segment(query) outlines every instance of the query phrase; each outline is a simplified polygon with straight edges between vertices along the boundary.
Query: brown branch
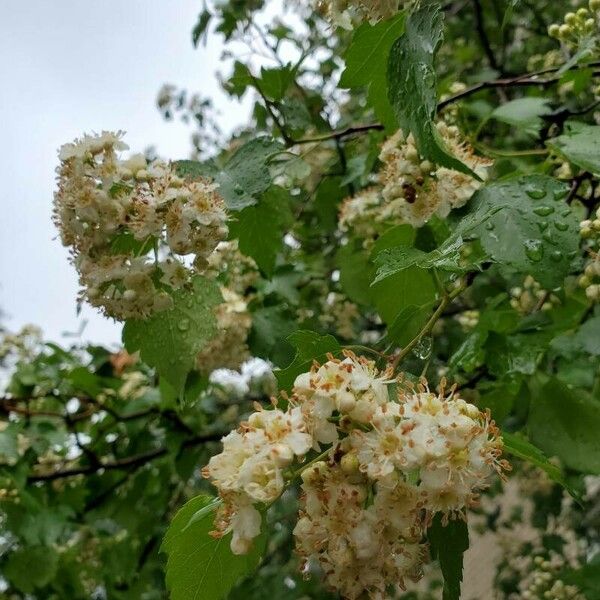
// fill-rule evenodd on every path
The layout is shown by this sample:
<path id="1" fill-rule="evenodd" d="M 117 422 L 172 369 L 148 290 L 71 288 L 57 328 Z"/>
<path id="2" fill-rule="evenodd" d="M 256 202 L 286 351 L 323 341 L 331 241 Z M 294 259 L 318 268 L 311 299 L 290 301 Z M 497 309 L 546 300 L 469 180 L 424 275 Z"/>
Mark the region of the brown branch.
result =
<path id="1" fill-rule="evenodd" d="M 493 69 L 501 74 L 505 74 L 502 67 L 498 62 L 493 51 L 492 47 L 485 29 L 482 7 L 481 6 L 480 0 L 473 0 L 476 25 L 476 30 L 478 34 L 480 41 L 482 47 L 490 65 Z"/>
<path id="2" fill-rule="evenodd" d="M 326 141 L 334 139 L 338 140 L 357 134 L 363 133 L 372 130 L 383 130 L 384 126 L 379 123 L 369 124 L 349 127 L 345 129 L 331 132 L 323 135 L 309 138 L 305 138 L 292 142 L 296 145 Z"/>
<path id="3" fill-rule="evenodd" d="M 165 456 L 169 452 L 169 448 L 165 447 L 161 447 L 153 450 L 108 462 L 64 469 L 42 474 L 32 475 L 28 476 L 27 481 L 32 483 L 37 482 L 49 481 L 81 475 L 88 475 L 93 474 L 101 470 L 126 470 L 139 467 L 155 459 Z M 218 441 L 225 434 L 222 432 L 217 432 L 198 436 L 185 440 L 182 445 L 182 449 L 213 441 Z"/>
<path id="4" fill-rule="evenodd" d="M 557 73 L 561 67 L 554 67 L 535 72 L 523 74 L 518 76 L 481 82 L 470 87 L 462 91 L 439 102 L 437 107 L 439 111 L 450 104 L 486 89 L 517 87 L 538 86 L 544 87 L 556 83 L 560 80 L 560 76 L 556 75 L 549 78 L 542 78 L 542 76 L 552 73 Z M 590 67 L 598 67 L 600 62 L 595 62 L 585 65 L 581 65 L 573 69 L 574 70 Z"/>

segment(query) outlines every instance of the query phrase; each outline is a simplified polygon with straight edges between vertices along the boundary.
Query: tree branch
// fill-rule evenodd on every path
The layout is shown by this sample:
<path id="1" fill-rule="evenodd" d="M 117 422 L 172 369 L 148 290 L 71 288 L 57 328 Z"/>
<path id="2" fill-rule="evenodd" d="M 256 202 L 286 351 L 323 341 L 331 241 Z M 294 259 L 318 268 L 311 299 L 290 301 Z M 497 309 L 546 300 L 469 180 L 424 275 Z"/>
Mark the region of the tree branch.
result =
<path id="1" fill-rule="evenodd" d="M 169 448 L 165 447 L 161 447 L 153 450 L 108 462 L 102 462 L 79 467 L 75 467 L 46 473 L 28 476 L 27 481 L 32 483 L 37 482 L 49 481 L 81 475 L 88 475 L 93 474 L 101 470 L 127 470 L 131 468 L 136 468 L 165 455 L 169 453 Z M 220 440 L 225 433 L 221 432 L 217 432 L 196 436 L 186 440 L 182 443 L 182 448 L 186 448 L 191 447 L 209 442 Z"/>

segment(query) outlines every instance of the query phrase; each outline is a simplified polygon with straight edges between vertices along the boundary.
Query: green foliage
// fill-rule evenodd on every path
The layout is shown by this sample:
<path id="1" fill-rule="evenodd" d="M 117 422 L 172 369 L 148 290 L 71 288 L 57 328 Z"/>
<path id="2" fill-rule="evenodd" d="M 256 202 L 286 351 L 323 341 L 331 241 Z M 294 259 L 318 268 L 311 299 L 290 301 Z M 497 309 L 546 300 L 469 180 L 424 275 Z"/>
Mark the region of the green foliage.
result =
<path id="1" fill-rule="evenodd" d="M 600 439 L 597 434 L 600 426 L 600 404 L 580 389 L 575 393 L 562 383 L 554 379 L 550 379 L 534 395 L 528 421 L 528 427 L 532 441 L 548 455 L 559 457 L 566 466 L 579 471 L 596 474 L 600 473 Z"/>
<path id="2" fill-rule="evenodd" d="M 188 373 L 192 370 L 196 356 L 203 346 L 216 332 L 216 320 L 212 311 L 221 299 L 218 288 L 212 280 L 198 276 L 193 279 L 191 290 L 183 289 L 176 291 L 173 295 L 173 307 L 144 320 L 128 320 L 123 330 L 123 342 L 129 353 L 139 351 L 142 358 L 149 365 L 156 368 L 158 374 L 166 379 L 178 392 L 182 392 Z"/>
<path id="3" fill-rule="evenodd" d="M 434 60 L 443 38 L 443 14 L 436 2 L 424 6 L 409 16 L 406 22 L 406 31 L 393 45 L 390 51 L 387 76 L 388 80 L 388 97 L 400 126 L 404 130 L 413 134 L 420 152 L 424 157 L 443 166 L 470 174 L 471 170 L 450 154 L 443 144 L 434 124 L 434 118 L 437 108 L 436 80 Z"/>
<path id="4" fill-rule="evenodd" d="M 600 159 L 598 158 L 600 154 L 600 127 L 596 125 L 590 125 L 580 122 L 574 121 L 570 121 L 564 134 L 555 138 L 548 142 L 548 146 L 553 150 L 577 166 L 596 175 L 600 175 Z"/>
<path id="5" fill-rule="evenodd" d="M 521 130 L 530 135 L 537 135 L 542 126 L 543 122 L 541 117 L 552 112 L 547 99 L 534 97 L 527 97 L 510 101 L 498 107 L 491 113 L 491 117 L 508 124 Z"/>
<path id="6" fill-rule="evenodd" d="M 444 526 L 442 519 L 438 516 L 434 520 L 427 533 L 432 555 L 439 561 L 444 580 L 443 595 L 443 600 L 460 600 L 461 583 L 463 579 L 463 555 L 469 546 L 469 537 L 466 523 L 462 520 L 458 519 L 450 521 Z"/>
<path id="7" fill-rule="evenodd" d="M 10 556 L 3 572 L 4 576 L 18 589 L 23 592 L 28 593 L 34 592 L 35 589 L 45 586 L 55 577 L 58 563 L 58 557 L 54 550 L 50 547 L 36 546 L 29 546 L 15 552 Z"/>
<path id="8" fill-rule="evenodd" d="M 580 496 L 578 492 L 568 484 L 560 468 L 548 460 L 542 451 L 521 435 L 504 432 L 503 437 L 505 450 L 508 454 L 529 462 L 542 470 L 554 481 L 566 489 L 575 499 L 579 500 Z"/>
<path id="9" fill-rule="evenodd" d="M 197 496 L 186 503 L 174 517 L 164 538 L 161 548 L 168 556 L 166 571 L 167 584 L 173 600 L 192 600 L 196 599 L 219 600 L 226 598 L 228 593 L 238 580 L 248 574 L 258 566 L 263 549 L 261 540 L 256 540 L 254 548 L 249 554 L 238 556 L 232 554 L 229 545 L 231 534 L 217 540 L 208 534 L 213 528 L 214 512 L 219 504 L 213 498 L 206 496 Z"/>
<path id="10" fill-rule="evenodd" d="M 281 152 L 283 148 L 280 143 L 266 137 L 259 137 L 248 142 L 237 150 L 227 161 L 222 168 L 213 162 L 199 163 L 195 161 L 183 160 L 177 161 L 176 165 L 179 175 L 183 177 L 212 177 L 219 185 L 219 192 L 223 197 L 228 208 L 234 211 L 239 211 L 247 207 L 258 203 L 260 195 L 271 186 L 272 180 L 269 168 L 269 163 L 272 158 Z"/>
<path id="11" fill-rule="evenodd" d="M 401 13 L 394 18 L 374 24 L 366 22 L 361 25 L 355 31 L 350 45 L 344 55 L 346 67 L 341 76 L 340 87 L 354 88 L 366 85 L 367 91 L 367 100 L 373 108 L 376 116 L 387 128 L 392 128 L 395 124 L 394 111 L 387 97 L 387 69 L 388 59 L 392 45 L 404 33 L 405 21 L 405 14 Z"/>
<path id="12" fill-rule="evenodd" d="M 264 193 L 256 205 L 248 206 L 237 214 L 236 221 L 230 224 L 230 235 L 239 240 L 239 248 L 245 254 L 253 258 L 261 270 L 268 276 L 272 275 L 278 252 L 282 248 L 284 232 L 290 224 L 292 218 L 289 205 L 288 193 L 284 189 L 274 186 Z M 265 223 L 269 223 L 269 227 L 265 229 Z"/>

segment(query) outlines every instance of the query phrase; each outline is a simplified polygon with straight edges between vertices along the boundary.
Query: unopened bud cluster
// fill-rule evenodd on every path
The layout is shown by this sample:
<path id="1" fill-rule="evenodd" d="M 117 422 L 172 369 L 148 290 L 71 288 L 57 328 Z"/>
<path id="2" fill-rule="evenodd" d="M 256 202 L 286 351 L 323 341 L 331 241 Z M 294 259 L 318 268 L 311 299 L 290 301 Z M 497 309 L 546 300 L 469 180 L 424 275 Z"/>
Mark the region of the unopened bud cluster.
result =
<path id="1" fill-rule="evenodd" d="M 533 560 L 534 567 L 520 586 L 522 589 L 520 597 L 524 600 L 585 600 L 586 597 L 581 593 L 577 586 L 565 584 L 560 578 L 560 571 L 564 569 L 565 563 L 563 559 L 555 553 L 550 559 L 537 555 Z"/>
<path id="2" fill-rule="evenodd" d="M 317 11 L 326 18 L 330 20 L 333 25 L 350 30 L 353 28 L 353 21 L 366 19 L 373 23 L 383 19 L 387 19 L 393 17 L 400 10 L 413 3 L 409 0 L 317 0 L 315 7 Z"/>
<path id="3" fill-rule="evenodd" d="M 563 23 L 559 24 L 555 23 L 549 26 L 548 31 L 550 36 L 560 41 L 565 47 L 571 51 L 577 51 L 583 41 L 597 37 L 600 30 L 600 0 L 590 0 L 587 8 L 583 7 L 575 12 L 570 12 L 565 15 Z"/>
<path id="4" fill-rule="evenodd" d="M 510 291 L 510 306 L 521 314 L 528 314 L 537 310 L 548 311 L 554 306 L 560 303 L 560 299 L 555 295 L 543 289 L 539 283 L 532 276 L 528 275 L 524 280 L 522 286 L 513 287 Z"/>
<path id="5" fill-rule="evenodd" d="M 460 325 L 463 329 L 468 330 L 472 329 L 476 327 L 479 321 L 480 314 L 478 310 L 466 310 L 454 316 L 456 320 Z"/>
<path id="6" fill-rule="evenodd" d="M 143 317 L 172 305 L 171 292 L 187 283 L 195 271 L 205 268 L 207 258 L 227 233 L 226 218 L 223 201 L 216 191 L 216 185 L 205 180 L 187 181 L 178 177 L 171 165 L 158 160 L 148 163 L 143 155 L 135 154 L 123 161 L 117 153 L 128 148 L 122 140 L 122 133 L 104 132 L 100 135 L 87 135 L 61 147 L 59 152 L 58 185 L 54 201 L 54 218 L 64 245 L 70 248 L 72 260 L 78 270 L 83 296 L 94 306 L 102 308 L 107 315 L 117 318 Z M 189 267 L 177 256 L 194 255 L 194 268 Z"/>
<path id="7" fill-rule="evenodd" d="M 434 515 L 441 514 L 444 523 L 453 518 L 465 518 L 465 509 L 473 505 L 492 474 L 510 467 L 501 458 L 502 440 L 491 418 L 457 396 L 454 389 L 432 393 L 424 382 L 417 387 L 392 377 L 391 370 L 380 372 L 373 362 L 346 351 L 344 360 L 332 358 L 297 377 L 287 409 L 258 410 L 235 431 L 223 438 L 223 452 L 212 458 L 202 473 L 213 481 L 223 501 L 216 518 L 214 535 L 218 537 L 232 531 L 231 547 L 234 553 L 246 553 L 260 531 L 261 519 L 258 509 L 273 502 L 299 473 L 302 480 L 301 507 L 294 534 L 305 575 L 321 573 L 329 587 L 348 599 L 369 598 L 384 600 L 389 587 L 402 588 L 407 580 L 419 579 L 428 552 L 423 538 Z M 313 461 L 303 463 L 310 450 L 322 452 Z M 397 384 L 400 391 L 390 392 L 390 384 Z"/>

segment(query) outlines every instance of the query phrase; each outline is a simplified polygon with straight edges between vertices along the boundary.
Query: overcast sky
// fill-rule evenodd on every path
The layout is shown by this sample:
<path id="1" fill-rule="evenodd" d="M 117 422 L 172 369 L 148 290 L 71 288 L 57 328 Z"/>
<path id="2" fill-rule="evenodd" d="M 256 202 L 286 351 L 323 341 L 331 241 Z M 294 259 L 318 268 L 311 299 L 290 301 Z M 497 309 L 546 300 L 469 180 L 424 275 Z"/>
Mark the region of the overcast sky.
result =
<path id="1" fill-rule="evenodd" d="M 197 0 L 51 0 L 26 0 L 5 4 L 0 21 L 0 170 L 2 213 L 0 223 L 0 308 L 5 314 L 3 324 L 13 331 L 29 321 L 41 326 L 48 339 L 60 341 L 63 331 L 77 331 L 83 319 L 88 321 L 82 339 L 104 344 L 119 341 L 120 327 L 87 306 L 77 318 L 75 299 L 77 291 L 76 275 L 50 221 L 57 147 L 84 132 L 122 129 L 127 131 L 126 141 L 132 150 L 140 151 L 153 144 L 160 155 L 170 158 L 185 157 L 189 151 L 189 131 L 182 123 L 164 122 L 155 107 L 156 93 L 166 81 L 217 98 L 227 124 L 244 122 L 245 112 L 239 104 L 225 104 L 213 72 L 219 67 L 220 39 L 213 35 L 207 48 L 193 49 L 189 35 L 202 4 Z"/>

